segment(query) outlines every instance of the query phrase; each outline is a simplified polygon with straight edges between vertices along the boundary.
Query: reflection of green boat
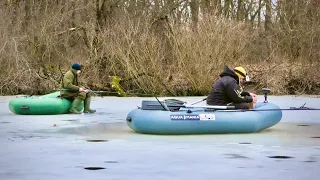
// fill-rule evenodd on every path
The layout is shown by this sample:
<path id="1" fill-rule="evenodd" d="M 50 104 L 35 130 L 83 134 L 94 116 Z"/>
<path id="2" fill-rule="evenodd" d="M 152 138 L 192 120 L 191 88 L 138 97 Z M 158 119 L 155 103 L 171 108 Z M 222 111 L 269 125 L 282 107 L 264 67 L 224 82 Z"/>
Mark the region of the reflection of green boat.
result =
<path id="1" fill-rule="evenodd" d="M 16 97 L 10 100 L 9 105 L 10 110 L 14 113 L 18 114 L 27 115 L 44 115 L 63 114 L 67 114 L 71 105 L 71 101 L 58 97 L 60 94 L 60 92 L 56 92 L 41 96 L 30 96 Z M 77 108 L 80 112 L 83 108 L 83 101 L 82 104 Z"/>

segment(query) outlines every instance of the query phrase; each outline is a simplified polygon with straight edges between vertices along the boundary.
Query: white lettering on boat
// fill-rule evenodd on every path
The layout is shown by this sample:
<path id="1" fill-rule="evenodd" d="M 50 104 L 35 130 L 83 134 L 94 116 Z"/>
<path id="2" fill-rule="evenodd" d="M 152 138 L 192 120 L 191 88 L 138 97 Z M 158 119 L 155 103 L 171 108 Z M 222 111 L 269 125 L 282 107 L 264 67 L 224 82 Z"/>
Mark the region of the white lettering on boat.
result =
<path id="1" fill-rule="evenodd" d="M 216 120 L 215 115 L 216 114 L 199 114 L 200 120 Z"/>
<path id="2" fill-rule="evenodd" d="M 184 118 L 186 120 L 200 120 L 200 117 L 197 115 L 185 115 Z"/>
<path id="3" fill-rule="evenodd" d="M 172 115 L 170 116 L 171 120 L 183 120 L 184 118 L 184 116 L 182 115 Z"/>
<path id="4" fill-rule="evenodd" d="M 200 120 L 200 119 L 199 115 L 171 115 L 170 118 L 172 120 Z"/>

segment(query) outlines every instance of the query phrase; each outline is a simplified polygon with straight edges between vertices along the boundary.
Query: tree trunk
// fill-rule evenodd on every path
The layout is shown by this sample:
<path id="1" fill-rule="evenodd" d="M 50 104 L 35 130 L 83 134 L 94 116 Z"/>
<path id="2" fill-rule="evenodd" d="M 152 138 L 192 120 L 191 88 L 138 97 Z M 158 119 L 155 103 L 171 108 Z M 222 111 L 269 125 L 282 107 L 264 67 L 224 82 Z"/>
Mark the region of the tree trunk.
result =
<path id="1" fill-rule="evenodd" d="M 25 0 L 25 14 L 24 21 L 22 27 L 22 31 L 24 32 L 28 32 L 30 22 L 31 18 L 31 12 L 32 4 L 32 0 Z"/>
<path id="2" fill-rule="evenodd" d="M 271 0 L 264 0 L 266 4 L 266 8 L 265 23 L 265 27 L 264 25 L 265 29 L 265 32 L 269 35 L 271 28 L 271 22 L 272 24 L 271 19 L 272 15 L 271 8 Z"/>
<path id="3" fill-rule="evenodd" d="M 158 38 L 161 49 L 162 55 L 163 53 L 163 58 L 162 60 L 164 65 L 172 65 L 173 59 L 174 61 L 172 47 L 171 43 L 172 38 L 172 34 L 170 33 L 170 29 L 168 20 L 168 16 L 164 16 L 157 19 L 153 22 L 151 26 L 151 30 L 156 37 Z"/>
<path id="4" fill-rule="evenodd" d="M 195 32 L 197 29 L 198 24 L 199 8 L 199 1 L 197 0 L 191 0 L 190 5 L 191 10 L 192 24 L 192 28 Z"/>
<path id="5" fill-rule="evenodd" d="M 230 17 L 230 13 L 231 9 L 230 10 L 231 6 L 231 1 L 233 0 L 225 0 L 224 3 L 224 8 L 223 6 L 224 11 L 223 9 L 224 15 L 227 19 L 228 18 Z"/>
<path id="6" fill-rule="evenodd" d="M 213 10 L 216 14 L 217 13 L 218 16 L 221 15 L 221 8 L 222 10 L 221 5 L 221 0 L 211 0 L 213 1 L 212 4 Z"/>
<path id="7" fill-rule="evenodd" d="M 71 20 L 71 27 L 76 27 L 76 16 L 75 5 L 75 1 L 71 1 L 71 9 L 70 9 L 72 12 L 70 22 Z"/>
<path id="8" fill-rule="evenodd" d="M 265 40 L 267 53 L 267 57 L 268 57 L 267 61 L 270 61 L 271 57 L 272 47 L 271 28 L 271 0 L 264 0 L 266 5 L 266 9 L 265 22 L 264 26 L 266 38 Z"/>
<path id="9" fill-rule="evenodd" d="M 129 13 L 133 15 L 133 17 L 136 13 L 137 9 L 136 10 L 137 4 L 138 3 L 134 0 L 129 0 L 129 5 L 128 9 Z"/>
<path id="10" fill-rule="evenodd" d="M 100 30 L 101 19 L 100 6 L 100 1 L 98 0 L 96 0 L 95 6 L 96 12 L 96 25 L 95 30 L 97 35 Z"/>
<path id="11" fill-rule="evenodd" d="M 43 14 L 47 13 L 48 9 L 48 8 L 52 7 L 51 8 L 55 6 L 55 2 L 54 2 L 50 0 L 44 0 L 37 3 L 40 3 L 40 13 Z"/>
<path id="12" fill-rule="evenodd" d="M 310 25 L 309 25 L 312 30 L 312 34 L 310 35 L 311 43 L 310 45 L 308 57 L 310 64 L 315 63 L 315 62 L 320 63 L 320 50 L 319 52 L 320 46 L 320 32 L 319 28 L 320 24 L 320 1 L 318 0 L 311 0 L 311 1 L 308 7 L 307 14 L 307 18 L 310 23 Z"/>
<path id="13" fill-rule="evenodd" d="M 83 3 L 82 3 L 84 7 L 86 7 L 81 14 L 81 18 L 82 22 L 87 22 L 91 19 L 87 16 L 89 15 L 88 12 L 88 7 L 87 7 L 89 3 L 89 0 L 83 0 Z"/>
<path id="14" fill-rule="evenodd" d="M 146 7 L 147 3 L 146 5 L 146 0 L 140 0 L 137 2 L 137 6 L 138 14 L 139 16 L 143 15 L 145 12 Z"/>
<path id="15" fill-rule="evenodd" d="M 237 5 L 237 19 L 238 21 L 242 21 L 243 19 L 243 0 L 238 0 Z"/>
<path id="16" fill-rule="evenodd" d="M 8 3 L 10 7 L 10 10 L 12 10 L 12 15 L 10 19 L 9 31 L 14 31 L 14 28 L 16 24 L 18 15 L 19 7 L 19 3 L 15 2 L 11 2 L 9 3 Z"/>
<path id="17" fill-rule="evenodd" d="M 201 7 L 200 5 L 201 9 L 201 13 L 202 11 L 204 15 L 207 15 L 209 13 L 210 5 L 210 0 L 205 0 L 201 1 Z"/>
<path id="18" fill-rule="evenodd" d="M 261 10 L 262 6 L 261 8 L 262 4 L 262 0 L 259 0 L 258 10 L 257 14 L 258 12 L 258 28 L 260 28 L 261 24 Z"/>

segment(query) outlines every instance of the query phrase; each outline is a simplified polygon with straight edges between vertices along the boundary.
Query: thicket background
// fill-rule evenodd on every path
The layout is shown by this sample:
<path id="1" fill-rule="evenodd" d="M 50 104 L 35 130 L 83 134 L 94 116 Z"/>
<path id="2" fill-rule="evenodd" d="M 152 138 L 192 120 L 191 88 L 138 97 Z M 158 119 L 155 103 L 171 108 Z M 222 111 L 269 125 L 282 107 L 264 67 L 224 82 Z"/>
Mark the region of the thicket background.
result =
<path id="1" fill-rule="evenodd" d="M 25 94 L 46 94 L 59 86 L 61 75 L 70 69 L 71 64 L 77 62 L 85 66 L 80 80 L 86 86 L 92 89 L 107 90 L 112 91 L 109 75 L 122 77 L 120 83 L 126 92 L 153 93 L 170 96 L 193 95 L 207 95 L 212 85 L 225 65 L 245 67 L 253 80 L 258 82 L 252 88 L 257 90 L 263 87 L 271 88 L 275 94 L 319 94 L 320 90 L 320 0 L 315 0 L 1 0 L 0 7 L 0 95 Z"/>

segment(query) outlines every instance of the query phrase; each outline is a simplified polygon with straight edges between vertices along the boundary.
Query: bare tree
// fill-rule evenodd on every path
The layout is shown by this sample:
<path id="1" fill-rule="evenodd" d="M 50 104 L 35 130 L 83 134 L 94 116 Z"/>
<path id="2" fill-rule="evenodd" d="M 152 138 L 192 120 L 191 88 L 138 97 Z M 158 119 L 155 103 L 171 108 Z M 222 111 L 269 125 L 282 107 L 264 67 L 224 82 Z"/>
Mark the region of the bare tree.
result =
<path id="1" fill-rule="evenodd" d="M 223 9 L 224 13 L 223 13 L 225 17 L 229 18 L 230 16 L 231 8 L 232 4 L 232 0 L 225 0 L 224 3 Z"/>
<path id="2" fill-rule="evenodd" d="M 243 10 L 244 7 L 243 0 L 237 0 L 237 19 L 238 21 L 242 21 L 243 20 L 244 12 L 244 8 Z"/>
<path id="3" fill-rule="evenodd" d="M 218 15 L 222 14 L 221 13 L 221 0 L 213 0 L 213 6 L 214 10 L 218 12 Z"/>
<path id="4" fill-rule="evenodd" d="M 272 24 L 271 20 L 272 14 L 271 8 L 272 8 L 271 0 L 264 0 L 265 2 L 266 8 L 265 23 L 264 27 L 266 32 L 269 33 L 271 30 L 271 22 Z"/>
<path id="5" fill-rule="evenodd" d="M 193 30 L 197 30 L 198 21 L 199 17 L 199 1 L 197 0 L 191 0 L 190 3 L 191 14 L 192 22 L 192 26 Z"/>
<path id="6" fill-rule="evenodd" d="M 22 31 L 26 32 L 28 31 L 29 23 L 30 25 L 31 16 L 32 0 L 25 0 L 25 7 L 24 5 L 25 14 L 24 21 L 22 27 Z"/>

